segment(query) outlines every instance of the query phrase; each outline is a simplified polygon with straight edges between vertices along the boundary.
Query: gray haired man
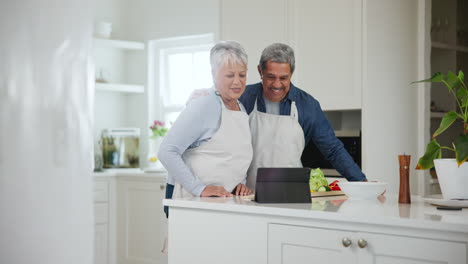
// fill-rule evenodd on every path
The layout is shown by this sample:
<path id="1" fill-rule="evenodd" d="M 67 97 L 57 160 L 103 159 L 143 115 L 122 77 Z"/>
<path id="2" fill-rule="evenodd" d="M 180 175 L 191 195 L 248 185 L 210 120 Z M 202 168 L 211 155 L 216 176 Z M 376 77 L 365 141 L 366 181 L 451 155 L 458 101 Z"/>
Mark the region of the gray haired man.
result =
<path id="1" fill-rule="evenodd" d="M 251 85 L 247 85 L 246 90 L 239 99 L 245 107 L 248 114 L 254 154 L 247 176 L 247 186 L 255 191 L 256 175 L 258 167 L 302 167 L 301 156 L 306 145 L 312 141 L 333 166 L 349 181 L 365 181 L 366 177 L 344 147 L 341 141 L 335 137 L 334 131 L 324 114 L 318 101 L 309 94 L 291 84 L 291 78 L 295 68 L 294 50 L 286 44 L 274 43 L 265 48 L 262 53 L 258 67 L 258 71 L 262 81 Z"/>

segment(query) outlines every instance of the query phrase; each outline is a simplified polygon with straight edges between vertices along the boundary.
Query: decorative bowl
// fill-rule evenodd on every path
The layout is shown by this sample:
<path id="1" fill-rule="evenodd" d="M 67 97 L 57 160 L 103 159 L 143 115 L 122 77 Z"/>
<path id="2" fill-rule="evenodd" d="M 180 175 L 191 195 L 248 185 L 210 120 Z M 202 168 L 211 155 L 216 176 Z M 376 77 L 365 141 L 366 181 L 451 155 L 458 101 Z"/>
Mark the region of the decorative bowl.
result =
<path id="1" fill-rule="evenodd" d="M 375 199 L 382 194 L 383 194 L 386 189 L 387 183 L 385 182 L 341 182 L 341 180 L 338 184 L 342 191 L 347 195 L 349 199 Z"/>

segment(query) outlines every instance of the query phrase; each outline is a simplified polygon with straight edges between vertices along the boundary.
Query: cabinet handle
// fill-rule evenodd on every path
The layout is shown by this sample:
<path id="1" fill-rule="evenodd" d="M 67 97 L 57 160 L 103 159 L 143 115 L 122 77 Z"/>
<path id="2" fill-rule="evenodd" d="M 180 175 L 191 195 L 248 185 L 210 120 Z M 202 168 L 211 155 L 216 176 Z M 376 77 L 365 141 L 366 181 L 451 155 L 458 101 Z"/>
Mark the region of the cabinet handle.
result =
<path id="1" fill-rule="evenodd" d="M 344 247 L 348 247 L 351 246 L 352 243 L 351 239 L 350 239 L 346 237 L 342 239 L 342 243 Z"/>
<path id="2" fill-rule="evenodd" d="M 367 245 L 367 241 L 364 239 L 359 239 L 358 242 L 358 246 L 361 248 L 365 248 Z"/>
<path id="3" fill-rule="evenodd" d="M 164 190 L 165 189 L 165 185 L 163 184 L 160 185 L 160 190 Z"/>

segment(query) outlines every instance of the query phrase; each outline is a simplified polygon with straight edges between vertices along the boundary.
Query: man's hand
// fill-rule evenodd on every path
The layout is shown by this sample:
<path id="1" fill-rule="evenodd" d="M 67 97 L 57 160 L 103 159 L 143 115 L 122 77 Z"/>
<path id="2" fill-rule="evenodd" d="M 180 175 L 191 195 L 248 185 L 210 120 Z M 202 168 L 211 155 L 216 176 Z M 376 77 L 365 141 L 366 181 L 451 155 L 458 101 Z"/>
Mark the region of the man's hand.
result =
<path id="1" fill-rule="evenodd" d="M 234 195 L 225 190 L 226 189 L 222 186 L 215 186 L 209 185 L 208 187 L 207 185 L 203 191 L 202 190 L 201 197 L 210 197 L 214 196 L 219 197 L 231 197 Z"/>
<path id="2" fill-rule="evenodd" d="M 189 98 L 186 103 L 186 105 L 193 100 L 197 98 L 209 95 L 209 93 L 210 89 L 204 88 L 200 88 L 202 89 L 196 89 L 190 94 Z"/>
<path id="3" fill-rule="evenodd" d="M 253 193 L 254 192 L 245 185 L 240 183 L 240 184 L 237 185 L 233 192 L 233 194 L 240 196 L 245 196 L 249 195 Z"/>

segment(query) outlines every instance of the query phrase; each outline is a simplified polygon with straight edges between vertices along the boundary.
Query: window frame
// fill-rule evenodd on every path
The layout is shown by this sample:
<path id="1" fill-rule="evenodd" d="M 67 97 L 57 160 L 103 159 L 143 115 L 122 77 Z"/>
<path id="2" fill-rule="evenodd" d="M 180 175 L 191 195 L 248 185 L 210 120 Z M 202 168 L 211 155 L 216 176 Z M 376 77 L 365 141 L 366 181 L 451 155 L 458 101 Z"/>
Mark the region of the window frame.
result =
<path id="1" fill-rule="evenodd" d="M 153 40 L 148 42 L 148 88 L 147 92 L 148 104 L 148 123 L 151 123 L 155 120 L 163 120 L 166 113 L 182 111 L 185 105 L 165 105 L 164 100 L 164 93 L 160 84 L 164 82 L 167 75 L 164 71 L 167 66 L 164 58 L 167 54 L 174 54 L 178 50 L 182 51 L 211 48 L 215 42 L 214 33 L 209 33 L 207 34 L 193 35 Z"/>

